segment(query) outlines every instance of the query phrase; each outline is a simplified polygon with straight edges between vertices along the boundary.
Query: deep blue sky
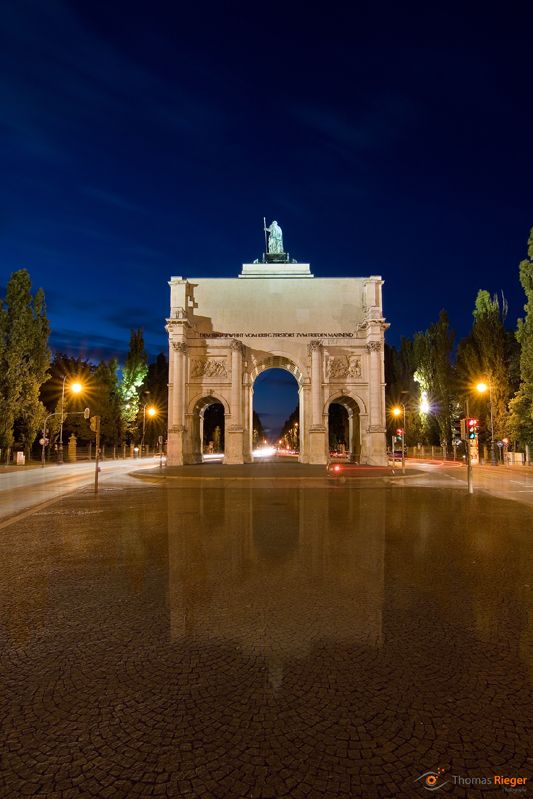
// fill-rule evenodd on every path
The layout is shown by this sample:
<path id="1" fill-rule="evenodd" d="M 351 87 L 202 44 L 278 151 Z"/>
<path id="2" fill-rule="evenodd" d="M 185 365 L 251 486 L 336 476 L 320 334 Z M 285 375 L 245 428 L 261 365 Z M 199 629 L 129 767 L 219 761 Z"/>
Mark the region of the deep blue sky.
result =
<path id="1" fill-rule="evenodd" d="M 428 326 L 445 306 L 459 335 L 468 332 L 476 289 L 503 290 L 510 304 L 509 320 L 513 325 L 524 304 L 516 265 L 525 254 L 529 228 L 533 225 L 532 14 L 510 3 L 491 13 L 487 5 L 354 3 L 350 4 L 232 4 L 32 2 L 3 2 L 0 23 L 0 99 L 2 107 L 0 161 L 0 285 L 16 268 L 27 267 L 35 285 L 46 289 L 55 348 L 90 357 L 125 354 L 131 327 L 143 326 L 149 353 L 164 349 L 169 276 L 237 276 L 241 263 L 259 256 L 263 248 L 262 216 L 280 221 L 291 256 L 310 262 L 316 276 L 382 274 L 390 343 Z"/>

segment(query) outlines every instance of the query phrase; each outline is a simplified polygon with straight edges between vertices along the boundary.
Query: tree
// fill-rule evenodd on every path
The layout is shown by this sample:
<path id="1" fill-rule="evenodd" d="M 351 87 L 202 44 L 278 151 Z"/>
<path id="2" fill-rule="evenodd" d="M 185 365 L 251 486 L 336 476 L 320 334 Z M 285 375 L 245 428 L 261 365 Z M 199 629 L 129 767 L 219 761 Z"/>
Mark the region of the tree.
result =
<path id="1" fill-rule="evenodd" d="M 391 409 L 401 404 L 405 406 L 405 438 L 407 446 L 412 446 L 418 443 L 432 438 L 434 432 L 437 437 L 436 426 L 432 418 L 426 414 L 420 414 L 420 387 L 415 378 L 417 371 L 417 363 L 415 355 L 414 340 L 402 337 L 399 351 L 385 343 L 385 365 L 386 397 L 387 407 Z M 389 436 L 398 426 L 398 420 L 390 414 L 387 425 Z"/>
<path id="2" fill-rule="evenodd" d="M 513 390 L 511 371 L 513 352 L 509 345 L 509 337 L 505 328 L 505 321 L 507 313 L 507 303 L 503 295 L 501 304 L 496 294 L 491 297 L 487 290 L 478 290 L 473 313 L 474 321 L 470 335 L 461 341 L 458 348 L 457 363 L 458 381 L 464 393 L 470 392 L 473 385 L 479 381 L 491 381 L 492 408 L 495 438 L 502 438 L 507 434 L 508 418 L 508 403 Z M 485 419 L 485 430 L 490 431 L 491 408 L 487 398 L 477 398 L 472 394 L 471 403 L 471 410 L 473 414 Z"/>
<path id="3" fill-rule="evenodd" d="M 122 372 L 122 379 L 120 385 L 121 413 L 123 430 L 127 437 L 135 436 L 138 426 L 138 418 L 140 406 L 140 394 L 142 386 L 148 371 L 146 350 L 144 348 L 143 329 L 131 330 L 129 350 Z"/>
<path id="4" fill-rule="evenodd" d="M 16 435 L 29 456 L 32 443 L 45 415 L 45 409 L 40 399 L 40 388 L 48 378 L 48 369 L 50 361 L 50 352 L 48 348 L 49 325 L 46 315 L 44 292 L 40 289 L 32 297 L 30 274 L 23 268 L 12 274 L 6 288 L 6 298 L 0 313 L 0 331 L 1 335 L 0 356 L 0 447 L 12 448 Z"/>
<path id="5" fill-rule="evenodd" d="M 454 335 L 450 329 L 447 313 L 444 309 L 440 312 L 438 321 L 429 327 L 427 331 L 416 333 L 413 344 L 415 369 L 414 380 L 419 384 L 421 398 L 426 397 L 430 405 L 431 413 L 419 411 L 420 425 L 425 439 L 433 443 L 431 425 L 436 422 L 440 446 L 447 447 L 451 444 L 452 434 L 452 423 L 455 413 L 455 400 L 454 391 L 455 377 L 451 357 Z"/>
<path id="6" fill-rule="evenodd" d="M 279 439 L 282 441 L 282 445 L 292 450 L 299 450 L 299 406 L 297 406 L 284 423 L 280 433 Z"/>
<path id="7" fill-rule="evenodd" d="M 122 407 L 118 374 L 118 362 L 114 359 L 100 362 L 94 370 L 94 399 L 92 400 L 91 415 L 100 416 L 100 432 L 102 445 L 118 446 L 121 440 L 122 426 Z"/>
<path id="8" fill-rule="evenodd" d="M 61 410 L 63 405 L 63 442 L 67 443 L 70 435 L 74 434 L 78 440 L 89 441 L 91 437 L 88 423 L 81 414 L 86 406 L 91 407 L 94 399 L 94 365 L 83 359 L 70 356 L 60 353 L 56 353 L 49 368 L 49 380 L 41 387 L 41 399 L 45 406 L 47 414 L 56 414 L 48 420 L 47 427 L 51 448 L 57 442 L 61 425 Z M 73 395 L 69 390 L 70 383 L 78 382 L 83 386 L 81 394 Z M 65 395 L 62 403 L 63 383 L 65 378 Z"/>
<path id="9" fill-rule="evenodd" d="M 518 320 L 518 327 L 516 336 L 521 348 L 520 355 L 520 386 L 515 396 L 510 403 L 510 411 L 509 428 L 511 436 L 515 439 L 532 447 L 533 443 L 533 228 L 531 228 L 528 243 L 528 257 L 520 262 L 519 269 L 520 281 L 526 295 L 527 301 L 524 306 L 525 317 Z"/>
<path id="10" fill-rule="evenodd" d="M 155 407 L 156 415 L 150 419 L 146 418 L 146 433 L 145 440 L 148 445 L 155 446 L 158 436 L 166 437 L 168 406 L 168 361 L 164 353 L 160 353 L 155 360 L 148 365 L 148 370 L 142 388 L 144 396 L 142 406 L 146 402 L 148 406 Z M 137 422 L 138 427 L 143 425 L 143 408 L 140 406 Z"/>

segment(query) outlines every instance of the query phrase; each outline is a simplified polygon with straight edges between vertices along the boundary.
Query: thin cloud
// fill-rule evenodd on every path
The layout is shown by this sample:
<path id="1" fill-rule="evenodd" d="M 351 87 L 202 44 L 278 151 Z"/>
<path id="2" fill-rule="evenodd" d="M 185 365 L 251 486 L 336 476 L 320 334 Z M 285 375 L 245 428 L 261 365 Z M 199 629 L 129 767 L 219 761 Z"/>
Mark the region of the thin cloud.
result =
<path id="1" fill-rule="evenodd" d="M 146 212 L 144 208 L 131 201 L 122 195 L 105 189 L 101 189 L 96 187 L 87 186 L 82 189 L 84 194 L 98 201 L 127 211 Z"/>

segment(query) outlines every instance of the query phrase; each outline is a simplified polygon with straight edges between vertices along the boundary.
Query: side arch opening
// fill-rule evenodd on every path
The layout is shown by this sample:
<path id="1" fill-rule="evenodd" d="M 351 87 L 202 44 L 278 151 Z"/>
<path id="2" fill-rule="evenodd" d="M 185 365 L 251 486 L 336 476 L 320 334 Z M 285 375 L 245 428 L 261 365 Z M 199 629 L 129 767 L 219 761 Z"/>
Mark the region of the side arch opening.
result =
<path id="1" fill-rule="evenodd" d="M 345 458 L 354 463 L 360 463 L 361 451 L 361 436 L 360 413 L 359 405 L 352 397 L 341 395 L 330 400 L 328 407 L 328 444 L 330 457 Z"/>

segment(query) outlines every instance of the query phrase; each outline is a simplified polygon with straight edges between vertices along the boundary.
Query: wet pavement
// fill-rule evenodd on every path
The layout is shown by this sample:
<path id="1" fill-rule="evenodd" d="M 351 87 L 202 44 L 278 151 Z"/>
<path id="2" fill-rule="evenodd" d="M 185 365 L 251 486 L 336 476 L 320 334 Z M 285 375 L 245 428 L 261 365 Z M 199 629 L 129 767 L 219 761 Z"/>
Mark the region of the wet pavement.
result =
<path id="1" fill-rule="evenodd" d="M 411 797 L 431 795 L 417 778 L 440 767 L 438 794 L 462 797 L 509 796 L 503 787 L 458 784 L 461 779 L 528 776 L 527 760 L 531 713 L 531 613 L 533 508 L 456 488 L 402 488 L 396 485 L 340 483 L 322 478 L 293 481 L 209 480 L 144 482 L 119 477 L 107 481 L 99 496 L 77 493 L 0 530 L 1 666 L 0 714 L 3 738 L 0 796 L 63 799 L 82 797 L 327 797 Z"/>

